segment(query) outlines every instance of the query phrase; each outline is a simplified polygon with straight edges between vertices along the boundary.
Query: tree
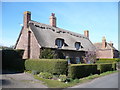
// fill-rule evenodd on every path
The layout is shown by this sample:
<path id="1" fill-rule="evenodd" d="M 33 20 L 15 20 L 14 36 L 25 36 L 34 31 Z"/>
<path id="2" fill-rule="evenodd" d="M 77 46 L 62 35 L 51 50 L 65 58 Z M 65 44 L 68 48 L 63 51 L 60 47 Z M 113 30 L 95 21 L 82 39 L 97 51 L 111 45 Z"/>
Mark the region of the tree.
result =
<path id="1" fill-rule="evenodd" d="M 43 49 L 41 52 L 40 58 L 45 59 L 53 59 L 55 54 L 53 53 L 55 52 L 50 49 Z"/>
<path id="2" fill-rule="evenodd" d="M 45 59 L 65 59 L 65 57 L 63 53 L 61 51 L 57 50 L 45 49 L 43 49 L 40 56 L 41 60 L 42 58 Z"/>
<path id="3" fill-rule="evenodd" d="M 83 56 L 83 58 L 84 62 L 88 64 L 93 63 L 97 62 L 96 61 L 96 51 L 87 51 L 86 53 L 85 51 L 85 56 Z"/>
<path id="4" fill-rule="evenodd" d="M 55 52 L 55 56 L 53 56 L 57 59 L 65 59 L 65 55 L 59 50 L 56 50 Z"/>

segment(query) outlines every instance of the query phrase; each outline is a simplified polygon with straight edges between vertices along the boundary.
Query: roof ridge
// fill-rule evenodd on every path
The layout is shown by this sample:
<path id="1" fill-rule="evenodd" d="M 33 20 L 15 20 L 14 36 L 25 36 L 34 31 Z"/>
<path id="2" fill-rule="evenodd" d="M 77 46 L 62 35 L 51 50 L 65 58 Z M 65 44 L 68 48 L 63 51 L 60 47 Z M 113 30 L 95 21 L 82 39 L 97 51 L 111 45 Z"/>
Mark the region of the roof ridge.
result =
<path id="1" fill-rule="evenodd" d="M 47 26 L 52 27 L 50 28 L 56 29 L 60 29 L 60 31 L 62 31 L 74 36 L 81 37 L 85 38 L 89 40 L 90 39 L 82 34 L 74 32 L 64 29 L 57 27 L 53 27 L 47 24 L 42 23 L 35 21 L 31 20 L 30 23 L 32 21 L 33 22 Z M 56 30 L 56 31 L 57 31 L 58 30 Z"/>

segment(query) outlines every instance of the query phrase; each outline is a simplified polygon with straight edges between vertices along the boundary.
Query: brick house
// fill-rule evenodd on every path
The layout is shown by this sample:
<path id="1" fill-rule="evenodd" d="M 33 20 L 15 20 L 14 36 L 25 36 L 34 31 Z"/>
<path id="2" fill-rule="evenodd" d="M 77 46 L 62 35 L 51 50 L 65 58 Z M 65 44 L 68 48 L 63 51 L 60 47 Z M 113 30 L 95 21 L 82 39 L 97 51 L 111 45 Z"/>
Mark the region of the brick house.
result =
<path id="1" fill-rule="evenodd" d="M 23 24 L 24 24 L 19 35 L 19 36 L 15 45 L 15 49 L 24 49 L 24 52 L 23 59 L 29 59 L 27 58 L 34 59 L 39 59 L 40 54 L 41 56 L 41 51 L 46 48 L 47 48 L 51 49 L 55 51 L 59 51 L 63 53 L 66 58 L 66 56 L 70 57 L 73 62 L 78 62 L 82 61 L 82 56 L 85 56 L 85 53 L 89 51 L 95 51 L 97 47 L 98 58 L 112 58 L 117 57 L 117 51 L 112 45 L 108 43 L 103 40 L 102 44 L 98 44 L 100 43 L 94 44 L 92 43 L 89 38 L 89 31 L 87 30 L 84 31 L 84 35 L 72 32 L 61 28 L 57 27 L 56 20 L 57 20 L 54 13 L 52 13 L 49 19 L 50 19 L 50 25 L 45 24 L 41 23 L 31 20 L 31 12 L 27 11 L 25 13 L 24 11 L 24 15 Z M 101 50 L 101 45 L 102 45 L 102 49 Z M 112 54 L 114 53 L 115 55 Z"/>
<path id="2" fill-rule="evenodd" d="M 23 57 L 24 59 L 28 58 L 33 59 L 38 59 L 40 55 L 42 50 L 45 48 L 49 48 L 53 50 L 60 51 L 64 54 L 64 55 L 69 57 L 75 61 L 79 62 L 85 54 L 85 52 L 90 51 L 94 51 L 95 49 L 95 47 L 89 39 L 89 32 L 88 30 L 84 31 L 84 35 L 76 33 L 66 30 L 62 29 L 58 27 L 57 28 L 56 22 L 56 18 L 54 13 L 52 13 L 49 19 L 50 19 L 50 25 L 45 24 L 41 23 L 31 20 L 31 12 L 28 11 L 24 12 L 24 21 L 23 19 L 24 26 L 22 28 L 15 46 L 15 49 L 25 49 Z"/>
<path id="3" fill-rule="evenodd" d="M 94 45 L 96 48 L 97 59 L 98 58 L 118 58 L 119 56 L 119 51 L 118 50 L 114 48 L 113 44 L 111 41 L 110 43 L 106 42 L 106 38 L 104 36 L 102 39 L 102 42 L 96 43 L 94 43 Z"/>

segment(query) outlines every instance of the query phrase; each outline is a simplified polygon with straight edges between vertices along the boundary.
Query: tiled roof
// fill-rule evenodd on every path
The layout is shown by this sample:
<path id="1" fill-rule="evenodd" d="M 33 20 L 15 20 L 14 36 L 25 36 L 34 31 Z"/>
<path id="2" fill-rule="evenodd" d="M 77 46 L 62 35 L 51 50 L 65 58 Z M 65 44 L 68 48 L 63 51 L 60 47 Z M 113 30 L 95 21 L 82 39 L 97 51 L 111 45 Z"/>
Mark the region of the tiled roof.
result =
<path id="1" fill-rule="evenodd" d="M 98 49 L 102 49 L 102 42 L 98 42 L 100 43 L 94 43 L 94 46 Z M 106 41 L 106 48 L 104 49 L 112 49 L 117 50 L 115 48 L 108 43 Z"/>

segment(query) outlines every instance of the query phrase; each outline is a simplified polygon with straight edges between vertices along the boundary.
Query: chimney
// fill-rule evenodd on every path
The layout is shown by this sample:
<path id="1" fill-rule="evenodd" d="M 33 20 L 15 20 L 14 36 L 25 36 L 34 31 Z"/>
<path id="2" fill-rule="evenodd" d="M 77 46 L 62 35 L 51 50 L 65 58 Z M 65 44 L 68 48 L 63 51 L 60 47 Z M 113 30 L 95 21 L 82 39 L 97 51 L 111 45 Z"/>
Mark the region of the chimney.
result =
<path id="1" fill-rule="evenodd" d="M 24 14 L 24 18 L 23 22 L 24 26 L 24 30 L 26 28 L 28 28 L 28 24 L 31 19 L 31 12 L 29 11 L 25 11 Z"/>
<path id="2" fill-rule="evenodd" d="M 56 27 L 56 20 L 55 13 L 52 13 L 50 17 L 50 24 L 51 26 Z"/>
<path id="3" fill-rule="evenodd" d="M 111 40 L 109 44 L 111 45 L 109 46 L 113 46 L 113 44 Z"/>
<path id="4" fill-rule="evenodd" d="M 104 36 L 102 39 L 102 48 L 105 49 L 106 45 L 106 38 Z"/>
<path id="5" fill-rule="evenodd" d="M 84 36 L 88 37 L 89 39 L 89 31 L 87 30 L 84 31 Z"/>

